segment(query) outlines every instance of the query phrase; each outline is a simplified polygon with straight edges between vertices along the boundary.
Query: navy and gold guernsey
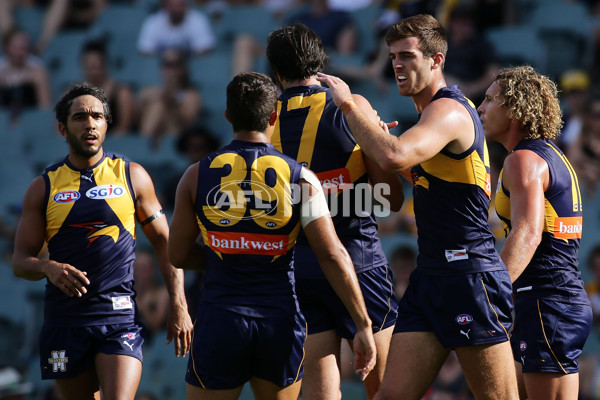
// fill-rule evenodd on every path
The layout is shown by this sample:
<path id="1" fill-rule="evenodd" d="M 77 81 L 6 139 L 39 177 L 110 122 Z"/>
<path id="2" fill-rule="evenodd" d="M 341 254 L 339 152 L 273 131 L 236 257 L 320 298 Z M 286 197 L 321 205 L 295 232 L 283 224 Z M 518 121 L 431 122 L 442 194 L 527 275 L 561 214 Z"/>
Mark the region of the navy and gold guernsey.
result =
<path id="1" fill-rule="evenodd" d="M 206 270 L 201 302 L 252 317 L 263 317 L 289 316 L 299 311 L 294 289 L 294 278 L 292 262 L 294 246 L 301 227 L 299 216 L 299 188 L 301 164 L 277 151 L 270 143 L 256 143 L 234 140 L 228 145 L 200 161 L 195 210 L 205 246 L 211 250 L 206 252 Z"/>
<path id="2" fill-rule="evenodd" d="M 527 150 L 532 151 L 545 160 L 548 166 L 551 184 L 545 192 L 545 215 L 542 239 L 532 259 L 524 271 L 512 285 L 516 297 L 532 297 L 578 304 L 585 304 L 589 303 L 578 268 L 578 251 L 582 234 L 582 201 L 577 177 L 573 168 L 560 149 L 549 140 L 522 140 L 512 151 Z M 505 225 L 505 231 L 507 236 L 511 228 L 510 213 L 510 194 L 503 185 L 501 171 L 495 202 L 498 215 Z"/>
<path id="3" fill-rule="evenodd" d="M 337 108 L 328 90 L 318 85 L 290 87 L 281 94 L 278 103 L 278 118 L 272 138 L 273 145 L 285 154 L 292 157 L 315 173 L 323 186 L 338 237 L 347 250 L 358 273 L 388 264 L 377 234 L 377 224 L 368 205 L 370 203 L 366 196 L 371 196 L 364 189 L 368 184 L 368 178 L 363 160 L 363 153 L 352 135 L 341 110 Z M 301 232 L 294 259 L 297 278 L 325 278 L 317 259 L 309 245 L 305 236 Z M 356 213 L 357 209 L 365 211 Z"/>
<path id="4" fill-rule="evenodd" d="M 46 219 L 46 238 L 50 259 L 62 263 L 67 263 L 86 273 L 90 283 L 83 297 L 69 297 L 51 283 L 47 281 L 45 299 L 45 324 L 52 326 L 85 326 L 130 323 L 135 320 L 135 313 L 133 281 L 133 264 L 135 257 L 135 197 L 129 175 L 129 162 L 112 154 L 106 153 L 96 165 L 84 170 L 77 169 L 66 159 L 47 168 L 43 175 L 46 185 L 45 209 Z"/>
<path id="5" fill-rule="evenodd" d="M 475 107 L 460 91 L 457 86 L 441 88 L 432 99 L 450 98 L 462 104 L 469 113 L 473 121 L 475 130 L 474 141 L 471 147 L 461 154 L 453 154 L 444 149 L 432 158 L 412 168 L 411 172 L 413 181 L 414 210 L 417 224 L 419 253 L 417 262 L 418 268 L 430 274 L 445 275 L 460 273 L 472 273 L 505 269 L 495 247 L 495 239 L 488 225 L 488 212 L 491 194 L 489 157 L 482 125 Z"/>

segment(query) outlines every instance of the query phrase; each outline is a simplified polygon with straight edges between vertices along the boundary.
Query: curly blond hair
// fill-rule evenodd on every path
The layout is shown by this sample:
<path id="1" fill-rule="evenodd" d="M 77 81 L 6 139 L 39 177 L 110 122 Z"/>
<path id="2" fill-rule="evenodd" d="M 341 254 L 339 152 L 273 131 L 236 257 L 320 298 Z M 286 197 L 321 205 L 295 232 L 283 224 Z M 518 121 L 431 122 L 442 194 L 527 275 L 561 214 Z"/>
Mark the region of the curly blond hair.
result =
<path id="1" fill-rule="evenodd" d="M 530 66 L 518 66 L 501 69 L 495 79 L 500 89 L 496 98 L 508 111 L 510 118 L 520 122 L 523 132 L 523 139 L 546 139 L 553 140 L 560 134 L 563 123 L 557 88 L 556 84 L 549 78 L 537 72 Z"/>

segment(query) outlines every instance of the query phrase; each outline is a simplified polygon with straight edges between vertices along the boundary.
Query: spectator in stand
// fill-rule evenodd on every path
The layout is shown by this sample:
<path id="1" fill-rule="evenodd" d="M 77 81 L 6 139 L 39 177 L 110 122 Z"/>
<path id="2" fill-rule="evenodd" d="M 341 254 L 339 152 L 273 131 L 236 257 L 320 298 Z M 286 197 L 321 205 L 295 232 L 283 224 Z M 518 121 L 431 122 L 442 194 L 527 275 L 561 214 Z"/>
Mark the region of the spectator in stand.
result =
<path id="1" fill-rule="evenodd" d="M 597 244 L 590 252 L 587 258 L 587 268 L 591 275 L 590 280 L 586 283 L 585 288 L 592 305 L 594 326 L 595 330 L 600 334 L 600 256 L 600 244 Z"/>
<path id="2" fill-rule="evenodd" d="M 165 330 L 168 318 L 169 304 L 169 295 L 166 287 L 160 278 L 158 273 L 159 269 L 156 259 L 151 250 L 142 247 L 136 251 L 136 258 L 133 265 L 134 269 L 134 288 L 136 292 L 136 303 L 138 307 L 139 315 L 144 328 L 142 333 L 146 341 L 151 342 L 154 333 Z"/>
<path id="3" fill-rule="evenodd" d="M 217 150 L 220 146 L 219 140 L 200 122 L 194 122 L 180 133 L 176 143 L 176 148 L 177 152 L 182 158 L 186 160 L 187 165 L 182 170 L 178 170 L 169 178 L 165 184 L 164 202 L 163 203 L 166 209 L 173 210 L 175 202 L 175 194 L 178 182 L 189 165 L 196 163 L 212 152 Z"/>
<path id="4" fill-rule="evenodd" d="M 141 134 L 152 139 L 155 144 L 159 142 L 160 138 L 166 135 L 176 134 L 192 123 L 202 109 L 202 97 L 198 88 L 191 82 L 185 53 L 176 49 L 168 49 L 161 54 L 161 71 L 163 81 L 161 85 L 145 87 L 139 92 L 139 129 Z"/>
<path id="5" fill-rule="evenodd" d="M 561 135 L 556 139 L 557 143 L 564 152 L 579 138 L 583 125 L 583 112 L 584 106 L 589 95 L 590 83 L 589 75 L 583 70 L 576 69 L 565 71 L 560 77 L 559 81 L 561 92 L 561 101 L 564 112 L 563 116 L 564 126 Z"/>
<path id="6" fill-rule="evenodd" d="M 112 111 L 112 121 L 108 129 L 108 134 L 119 135 L 127 133 L 131 131 L 135 115 L 135 102 L 133 93 L 131 89 L 127 84 L 117 81 L 108 75 L 108 57 L 105 43 L 100 41 L 90 41 L 84 45 L 81 55 L 81 61 L 85 80 L 104 91 Z"/>
<path id="7" fill-rule="evenodd" d="M 480 104 L 484 97 L 486 90 L 493 81 L 499 68 L 493 46 L 485 37 L 478 32 L 474 23 L 475 19 L 471 9 L 466 6 L 461 6 L 454 9 L 451 14 L 447 29 L 448 51 L 444 68 L 446 79 L 449 86 L 457 84 L 463 93 L 476 105 Z"/>
<path id="8" fill-rule="evenodd" d="M 393 251 L 390 258 L 390 266 L 392 270 L 394 279 L 394 286 L 396 295 L 399 301 L 403 296 L 409 282 L 410 275 L 416 267 L 417 252 L 410 246 L 400 244 Z"/>
<path id="9" fill-rule="evenodd" d="M 70 29 L 81 30 L 88 29 L 95 22 L 97 18 L 103 11 L 107 3 L 107 0 L 52 0 L 48 7 L 44 19 L 42 30 L 36 46 L 36 52 L 41 55 L 53 39 L 57 32 Z"/>
<path id="10" fill-rule="evenodd" d="M 583 108 L 583 126 L 579 137 L 577 141 L 567 148 L 567 156 L 577 173 L 581 187 L 589 198 L 594 197 L 600 184 L 600 94 L 592 94 L 587 100 Z"/>
<path id="11" fill-rule="evenodd" d="M 137 44 L 138 50 L 144 55 L 157 55 L 168 49 L 176 48 L 188 55 L 197 55 L 207 53 L 215 47 L 216 41 L 209 19 L 200 11 L 193 9 L 189 9 L 187 0 L 162 0 L 162 9 L 146 18 L 142 26 Z"/>
<path id="12" fill-rule="evenodd" d="M 13 29 L 4 36 L 3 44 L 5 55 L 0 58 L 0 108 L 9 109 L 13 118 L 17 118 L 22 109 L 36 107 L 45 108 L 51 105 L 50 81 L 47 69 L 42 60 L 31 53 L 29 37 L 25 31 L 18 29 Z"/>
<path id="13" fill-rule="evenodd" d="M 319 36 L 328 53 L 334 52 L 343 55 L 352 54 L 356 49 L 358 39 L 356 26 L 349 12 L 332 10 L 329 6 L 327 0 L 310 0 L 310 10 L 293 16 L 288 22 L 290 24 L 294 22 L 300 22 L 307 26 Z"/>
<path id="14" fill-rule="evenodd" d="M 583 353 L 579 360 L 580 368 L 580 400 L 595 400 L 600 398 L 600 353 L 598 353 L 598 340 L 600 333 L 600 243 L 597 243 L 588 254 L 586 266 L 591 277 L 586 282 L 585 288 L 592 306 L 593 318 L 592 333 L 589 338 Z"/>
<path id="15" fill-rule="evenodd" d="M 9 32 L 13 28 L 14 24 L 14 10 L 17 0 L 5 0 L 0 2 L 0 36 L 3 36 Z"/>

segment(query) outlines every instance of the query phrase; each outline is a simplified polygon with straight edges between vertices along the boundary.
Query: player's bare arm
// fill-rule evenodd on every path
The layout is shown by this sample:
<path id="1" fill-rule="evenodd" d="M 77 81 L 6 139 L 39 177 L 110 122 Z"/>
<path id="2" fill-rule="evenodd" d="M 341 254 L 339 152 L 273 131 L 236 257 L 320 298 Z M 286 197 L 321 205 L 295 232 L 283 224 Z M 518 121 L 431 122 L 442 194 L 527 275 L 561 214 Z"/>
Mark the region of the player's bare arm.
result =
<path id="1" fill-rule="evenodd" d="M 169 234 L 169 227 L 161 206 L 156 196 L 152 181 L 145 169 L 138 164 L 131 162 L 130 167 L 131 180 L 136 196 L 136 216 L 141 223 L 144 233 L 154 248 L 160 270 L 168 290 L 171 305 L 167 327 L 167 344 L 174 340 L 175 356 L 183 356 L 189 351 L 193 326 L 187 307 L 185 296 L 183 271 L 176 269 L 169 261 L 167 249 Z"/>
<path id="2" fill-rule="evenodd" d="M 382 169 L 378 164 L 363 153 L 363 159 L 369 180 L 372 185 L 381 184 L 385 184 L 389 191 L 382 193 L 382 197 L 386 199 L 389 203 L 389 209 L 395 212 L 399 211 L 404 201 L 404 195 L 401 180 L 397 174 L 388 172 Z M 388 128 L 388 124 L 382 122 L 376 112 L 368 101 L 362 96 L 354 94 L 352 99 L 357 105 L 373 122 L 377 123 L 386 134 L 389 134 Z"/>
<path id="3" fill-rule="evenodd" d="M 306 176 L 309 181 L 301 179 L 303 195 L 303 202 L 301 210 L 301 221 L 304 231 L 325 275 L 335 291 L 344 304 L 357 326 L 357 332 L 353 343 L 354 357 L 354 364 L 356 372 L 364 380 L 375 365 L 376 355 L 376 349 L 373 337 L 371 323 L 351 259 L 349 255 L 337 236 L 327 205 L 318 180 L 311 171 Z"/>
<path id="4" fill-rule="evenodd" d="M 45 189 L 45 184 L 42 177 L 38 177 L 31 183 L 24 197 L 22 215 L 16 233 L 13 257 L 13 271 L 16 276 L 29 280 L 40 280 L 46 278 L 68 296 L 73 297 L 80 297 L 87 293 L 86 285 L 90 284 L 85 272 L 71 265 L 39 258 L 45 241 L 45 219 L 43 209 Z"/>
<path id="5" fill-rule="evenodd" d="M 528 265 L 542 239 L 542 234 L 544 226 L 545 204 L 544 193 L 549 185 L 549 175 L 547 163 L 538 155 L 532 151 L 526 150 L 520 150 L 510 154 L 505 160 L 503 170 L 503 185 L 510 192 L 511 214 L 511 230 L 503 245 L 500 255 L 508 269 L 512 283 L 518 278 Z"/>
<path id="6" fill-rule="evenodd" d="M 418 123 L 399 136 L 388 135 L 366 116 L 354 102 L 348 86 L 339 78 L 319 73 L 317 78 L 328 85 L 335 102 L 344 112 L 349 125 L 354 136 L 364 152 L 384 170 L 399 173 L 431 158 L 445 148 L 454 153 L 459 153 L 469 148 L 473 143 L 475 135 L 472 121 L 466 109 L 457 102 L 450 99 L 439 99 L 427 105 L 424 109 Z"/>
<path id="7" fill-rule="evenodd" d="M 177 187 L 174 211 L 171 221 L 170 228 L 170 236 L 168 244 L 168 251 L 170 260 L 176 268 L 199 270 L 204 266 L 204 253 L 197 241 L 200 234 L 200 230 L 197 221 L 197 217 L 194 208 L 198 176 L 198 165 L 194 164 L 188 168 L 182 177 Z"/>

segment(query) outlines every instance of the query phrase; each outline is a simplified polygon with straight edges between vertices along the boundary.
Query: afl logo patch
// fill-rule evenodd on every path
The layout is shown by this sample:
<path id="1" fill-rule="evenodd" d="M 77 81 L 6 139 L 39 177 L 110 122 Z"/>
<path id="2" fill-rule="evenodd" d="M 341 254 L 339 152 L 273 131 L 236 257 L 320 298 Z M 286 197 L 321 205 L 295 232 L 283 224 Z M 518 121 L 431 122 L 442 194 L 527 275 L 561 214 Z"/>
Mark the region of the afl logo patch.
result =
<path id="1" fill-rule="evenodd" d="M 101 185 L 94 187 L 90 189 L 86 192 L 86 197 L 93 199 L 110 199 L 119 197 L 125 194 L 125 190 L 122 186 L 116 185 L 108 184 L 106 185 Z"/>
<path id="2" fill-rule="evenodd" d="M 230 224 L 230 220 L 226 219 L 222 219 L 218 222 L 221 223 L 219 224 L 226 225 Z"/>
<path id="3" fill-rule="evenodd" d="M 521 341 L 519 346 L 521 351 L 525 351 L 527 347 L 527 345 L 525 341 Z"/>
<path id="4" fill-rule="evenodd" d="M 473 317 L 471 315 L 467 314 L 461 314 L 457 316 L 456 315 L 455 321 L 460 325 L 467 325 L 473 321 Z"/>
<path id="5" fill-rule="evenodd" d="M 81 194 L 77 191 L 69 190 L 67 191 L 62 191 L 58 193 L 55 194 L 53 198 L 54 202 L 59 203 L 68 203 L 73 202 L 79 199 Z"/>

